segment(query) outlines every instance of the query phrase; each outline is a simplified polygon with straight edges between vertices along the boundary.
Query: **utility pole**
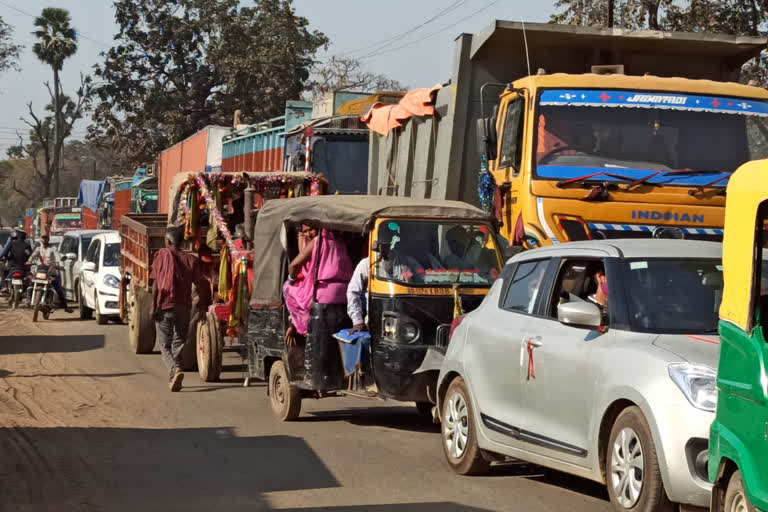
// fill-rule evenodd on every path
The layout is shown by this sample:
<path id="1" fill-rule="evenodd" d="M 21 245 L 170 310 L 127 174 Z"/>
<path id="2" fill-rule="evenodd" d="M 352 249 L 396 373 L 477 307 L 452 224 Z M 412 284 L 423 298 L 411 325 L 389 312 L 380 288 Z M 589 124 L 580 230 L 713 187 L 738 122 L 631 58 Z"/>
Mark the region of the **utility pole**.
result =
<path id="1" fill-rule="evenodd" d="M 607 27 L 612 28 L 613 28 L 614 24 L 614 0 L 607 0 L 607 6 L 608 10 L 607 15 Z"/>

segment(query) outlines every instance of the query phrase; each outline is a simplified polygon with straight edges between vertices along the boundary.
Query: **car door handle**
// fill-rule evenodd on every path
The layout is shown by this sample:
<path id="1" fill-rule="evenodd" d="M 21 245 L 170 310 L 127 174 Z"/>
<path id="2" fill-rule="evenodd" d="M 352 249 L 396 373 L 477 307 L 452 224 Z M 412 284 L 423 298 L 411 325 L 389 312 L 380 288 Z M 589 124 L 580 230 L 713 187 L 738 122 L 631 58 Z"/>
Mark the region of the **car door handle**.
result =
<path id="1" fill-rule="evenodd" d="M 535 337 L 529 338 L 528 343 L 533 347 L 540 347 L 543 345 L 543 341 L 540 335 Z"/>

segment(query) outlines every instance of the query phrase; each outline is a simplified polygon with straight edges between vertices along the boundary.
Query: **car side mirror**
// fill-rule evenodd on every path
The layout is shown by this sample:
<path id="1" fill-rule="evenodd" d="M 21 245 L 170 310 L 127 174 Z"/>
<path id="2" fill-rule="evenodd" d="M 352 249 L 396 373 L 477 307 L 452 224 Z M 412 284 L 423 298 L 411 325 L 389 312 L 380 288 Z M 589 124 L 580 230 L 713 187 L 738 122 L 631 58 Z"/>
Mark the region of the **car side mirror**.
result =
<path id="1" fill-rule="evenodd" d="M 96 269 L 96 264 L 93 262 L 84 262 L 82 265 L 81 270 L 85 271 L 94 272 Z"/>
<path id="2" fill-rule="evenodd" d="M 74 253 L 68 253 L 65 255 L 65 259 L 74 261 L 75 260 L 77 259 L 77 255 Z"/>
<path id="3" fill-rule="evenodd" d="M 602 323 L 602 314 L 600 308 L 592 302 L 580 301 L 578 302 L 568 302 L 560 304 L 557 309 L 558 321 L 566 325 L 585 328 L 593 328 L 600 327 Z"/>

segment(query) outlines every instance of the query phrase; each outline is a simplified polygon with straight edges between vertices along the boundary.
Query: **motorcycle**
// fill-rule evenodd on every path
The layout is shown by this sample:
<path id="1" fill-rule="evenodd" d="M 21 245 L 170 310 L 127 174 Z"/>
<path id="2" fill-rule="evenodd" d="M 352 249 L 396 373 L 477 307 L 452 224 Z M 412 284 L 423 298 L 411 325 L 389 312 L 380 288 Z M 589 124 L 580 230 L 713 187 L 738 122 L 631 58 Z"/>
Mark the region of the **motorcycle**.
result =
<path id="1" fill-rule="evenodd" d="M 37 322 L 38 315 L 41 311 L 44 319 L 49 319 L 50 315 L 56 308 L 57 297 L 52 283 L 51 268 L 43 265 L 38 265 L 32 281 L 33 285 L 32 292 L 33 322 Z"/>
<path id="2" fill-rule="evenodd" d="M 16 309 L 21 305 L 28 283 L 26 279 L 26 272 L 20 269 L 9 269 L 6 279 L 6 287 L 9 292 L 9 304 L 11 309 Z"/>

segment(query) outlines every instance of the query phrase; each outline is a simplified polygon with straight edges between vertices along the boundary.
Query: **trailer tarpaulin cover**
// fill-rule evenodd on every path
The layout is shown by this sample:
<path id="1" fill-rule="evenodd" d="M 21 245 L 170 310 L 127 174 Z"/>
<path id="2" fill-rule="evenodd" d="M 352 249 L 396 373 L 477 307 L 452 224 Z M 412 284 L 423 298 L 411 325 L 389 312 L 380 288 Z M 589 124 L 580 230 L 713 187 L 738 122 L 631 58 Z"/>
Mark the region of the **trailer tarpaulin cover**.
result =
<path id="1" fill-rule="evenodd" d="M 81 180 L 77 201 L 77 204 L 94 211 L 98 210 L 103 192 L 105 188 L 105 181 L 85 180 Z"/>
<path id="2" fill-rule="evenodd" d="M 283 199 L 275 199 L 268 201 L 259 213 L 254 230 L 254 262 L 251 307 L 279 307 L 281 303 L 281 288 L 285 277 L 282 272 L 282 261 L 285 255 L 284 225 L 297 225 L 303 222 L 308 222 L 330 230 L 364 233 L 371 228 L 374 220 L 379 217 L 392 217 L 461 220 L 492 222 L 492 218 L 485 212 L 469 204 L 457 201 L 421 199 L 386 196 L 330 195 Z"/>
<path id="3" fill-rule="evenodd" d="M 393 129 L 403 126 L 405 121 L 414 116 L 431 116 L 435 114 L 434 106 L 435 92 L 443 87 L 438 84 L 431 88 L 421 88 L 410 91 L 395 105 L 388 105 L 381 103 L 372 104 L 370 110 L 360 118 L 371 130 L 385 136 Z"/>

